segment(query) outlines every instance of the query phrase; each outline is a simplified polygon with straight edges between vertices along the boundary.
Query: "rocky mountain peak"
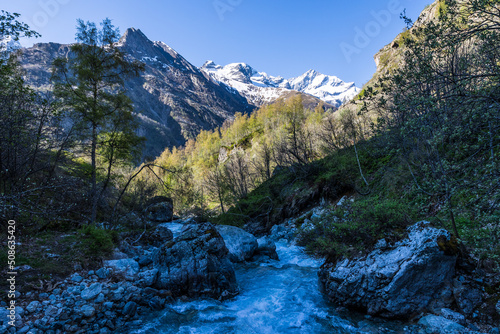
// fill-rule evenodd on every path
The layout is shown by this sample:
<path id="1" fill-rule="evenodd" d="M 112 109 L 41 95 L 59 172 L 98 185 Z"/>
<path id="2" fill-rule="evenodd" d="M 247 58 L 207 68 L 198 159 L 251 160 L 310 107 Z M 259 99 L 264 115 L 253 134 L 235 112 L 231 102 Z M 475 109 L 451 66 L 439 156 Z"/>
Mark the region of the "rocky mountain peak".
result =
<path id="1" fill-rule="evenodd" d="M 137 29 L 132 27 L 127 29 L 120 39 L 118 44 L 140 44 L 146 42 L 151 42 L 144 34 L 140 29 Z"/>
<path id="2" fill-rule="evenodd" d="M 217 64 L 214 61 L 210 60 L 209 60 L 205 62 L 205 64 L 200 68 L 208 70 L 213 69 L 222 69 L 222 66 L 221 66 Z"/>
<path id="3" fill-rule="evenodd" d="M 313 77 L 320 74 L 320 73 L 313 69 L 308 70 L 307 73 L 306 71 L 304 75 L 307 76 Z"/>
<path id="4" fill-rule="evenodd" d="M 125 85 L 129 98 L 133 101 L 139 124 L 138 134 L 147 138 L 143 156 L 153 157 L 162 153 L 166 147 L 182 146 L 190 138 L 196 137 L 201 130 L 210 130 L 221 125 L 227 120 L 233 118 L 236 112 L 249 112 L 254 109 L 238 92 L 226 89 L 204 75 L 193 65 L 165 43 L 151 41 L 140 29 L 130 28 L 125 31 L 116 46 L 131 60 L 141 61 L 146 67 L 139 77 L 126 78 Z M 23 49 L 21 63 L 26 71 L 26 81 L 37 89 L 50 89 L 52 61 L 57 57 L 71 57 L 70 45 L 50 43 L 38 43 L 31 48 Z"/>

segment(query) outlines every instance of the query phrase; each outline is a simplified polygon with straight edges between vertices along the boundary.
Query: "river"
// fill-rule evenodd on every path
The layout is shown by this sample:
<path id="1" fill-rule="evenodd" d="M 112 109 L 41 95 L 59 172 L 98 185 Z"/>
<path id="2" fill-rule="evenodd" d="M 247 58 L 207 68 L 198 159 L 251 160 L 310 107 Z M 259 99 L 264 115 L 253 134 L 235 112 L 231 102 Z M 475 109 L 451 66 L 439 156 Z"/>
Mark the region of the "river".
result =
<path id="1" fill-rule="evenodd" d="M 338 311 L 336 307 L 327 301 L 320 292 L 317 272 L 322 262 L 307 256 L 302 248 L 280 240 L 276 245 L 280 261 L 270 260 L 265 263 L 250 263 L 234 266 L 241 294 L 232 299 L 222 302 L 214 300 L 199 300 L 187 302 L 176 302 L 165 309 L 143 320 L 141 327 L 130 331 L 128 333 L 143 334 L 163 333 L 196 334 L 264 334 L 287 333 L 293 334 L 330 333 L 408 333 L 404 324 L 396 322 L 388 322 L 377 319 L 368 318 L 342 310 Z M 179 223 L 168 227 L 177 235 L 183 227 Z"/>

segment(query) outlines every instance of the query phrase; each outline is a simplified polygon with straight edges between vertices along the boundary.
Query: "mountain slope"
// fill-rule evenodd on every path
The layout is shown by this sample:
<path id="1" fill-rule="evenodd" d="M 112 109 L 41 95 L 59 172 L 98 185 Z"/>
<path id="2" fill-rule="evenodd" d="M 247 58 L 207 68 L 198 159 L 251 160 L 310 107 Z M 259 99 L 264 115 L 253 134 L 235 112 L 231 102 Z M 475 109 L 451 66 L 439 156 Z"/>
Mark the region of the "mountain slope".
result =
<path id="1" fill-rule="evenodd" d="M 233 91 L 229 91 L 208 77 L 165 43 L 151 41 L 139 30 L 130 27 L 119 41 L 119 48 L 129 57 L 143 62 L 146 68 L 140 77 L 127 80 L 125 85 L 129 96 L 132 100 L 140 122 L 139 134 L 145 136 L 147 140 L 144 156 L 157 156 L 167 147 L 183 145 L 187 139 L 195 137 L 201 130 L 207 130 L 220 126 L 228 119 L 232 119 L 236 112 L 250 112 L 255 108 L 248 104 L 245 98 Z M 51 43 L 39 43 L 30 48 L 24 49 L 20 59 L 26 71 L 26 81 L 37 89 L 51 90 L 50 80 L 51 64 L 56 57 L 70 57 L 70 45 Z"/>
<path id="2" fill-rule="evenodd" d="M 293 90 L 314 96 L 331 105 L 338 107 L 358 94 L 360 90 L 352 83 L 346 83 L 334 76 L 325 75 L 311 69 L 299 77 L 288 79 L 271 76 L 264 72 L 258 72 L 250 66 L 244 63 L 234 63 L 224 66 L 217 65 L 212 61 L 207 61 L 200 69 L 208 74 L 217 82 L 227 85 L 229 90 L 235 90 L 248 99 L 249 103 L 259 106 L 271 103 L 286 94 Z"/>

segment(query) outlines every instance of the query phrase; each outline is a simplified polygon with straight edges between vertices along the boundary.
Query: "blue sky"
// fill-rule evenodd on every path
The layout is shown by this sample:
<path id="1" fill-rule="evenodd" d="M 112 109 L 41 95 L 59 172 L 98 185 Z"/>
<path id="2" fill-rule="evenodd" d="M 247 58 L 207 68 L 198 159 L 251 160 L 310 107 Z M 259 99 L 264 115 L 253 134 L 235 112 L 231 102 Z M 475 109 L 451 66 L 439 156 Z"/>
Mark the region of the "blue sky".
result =
<path id="1" fill-rule="evenodd" d="M 221 65 L 234 62 L 245 62 L 259 70 L 275 76 L 280 75 L 287 78 L 300 75 L 311 68 L 323 73 L 340 77 L 343 81 L 354 81 L 359 87 L 370 79 L 376 68 L 373 59 L 374 54 L 405 28 L 398 15 L 404 8 L 412 19 L 416 19 L 418 15 L 431 0 L 359 0 L 355 1 L 321 0 L 298 1 L 294 0 L 79 0 L 0 0 L 0 9 L 21 14 L 21 18 L 42 35 L 38 41 L 22 41 L 26 46 L 38 42 L 51 42 L 70 43 L 74 41 L 76 18 L 98 22 L 107 17 L 123 32 L 129 27 L 140 28 L 150 39 L 164 41 L 197 67 L 210 59 Z"/>

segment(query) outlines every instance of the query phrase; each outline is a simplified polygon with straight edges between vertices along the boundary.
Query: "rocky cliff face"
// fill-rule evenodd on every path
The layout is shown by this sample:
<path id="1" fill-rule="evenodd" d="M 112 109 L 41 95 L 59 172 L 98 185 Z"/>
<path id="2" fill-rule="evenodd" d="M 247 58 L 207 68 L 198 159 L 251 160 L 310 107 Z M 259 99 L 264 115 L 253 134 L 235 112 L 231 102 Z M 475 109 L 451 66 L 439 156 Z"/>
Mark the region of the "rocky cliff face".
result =
<path id="1" fill-rule="evenodd" d="M 151 41 L 139 30 L 130 27 L 119 41 L 119 48 L 129 57 L 143 62 L 146 68 L 140 77 L 127 80 L 125 84 L 129 96 L 134 104 L 140 124 L 139 134 L 147 138 L 144 155 L 157 156 L 166 148 L 184 144 L 187 139 L 195 137 L 201 130 L 212 129 L 223 124 L 225 120 L 232 118 L 236 112 L 251 112 L 254 108 L 237 92 L 228 90 L 197 69 L 174 50 L 164 43 Z M 51 64 L 56 57 L 70 57 L 70 46 L 54 43 L 41 43 L 23 50 L 20 60 L 26 70 L 26 78 L 28 83 L 37 89 L 50 90 Z"/>
<path id="2" fill-rule="evenodd" d="M 409 35 L 409 31 L 404 31 L 397 36 L 393 41 L 382 48 L 374 56 L 374 60 L 377 66 L 377 70 L 373 77 L 364 87 L 373 86 L 382 76 L 387 74 L 399 67 L 403 59 L 405 48 L 403 39 L 405 35 Z M 439 11 L 439 1 L 435 1 L 422 11 L 418 19 L 414 23 L 411 29 L 416 29 L 426 25 L 432 21 L 437 19 Z"/>

